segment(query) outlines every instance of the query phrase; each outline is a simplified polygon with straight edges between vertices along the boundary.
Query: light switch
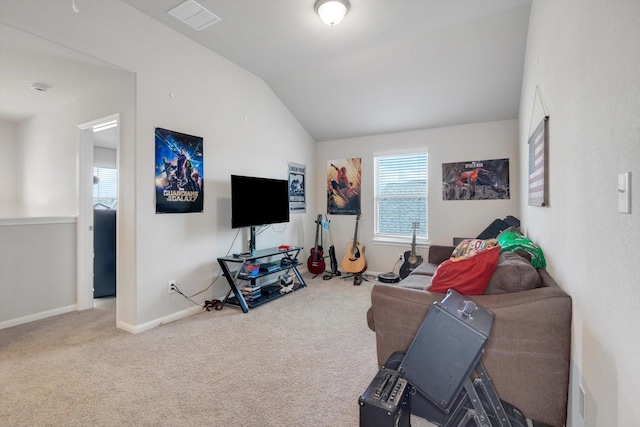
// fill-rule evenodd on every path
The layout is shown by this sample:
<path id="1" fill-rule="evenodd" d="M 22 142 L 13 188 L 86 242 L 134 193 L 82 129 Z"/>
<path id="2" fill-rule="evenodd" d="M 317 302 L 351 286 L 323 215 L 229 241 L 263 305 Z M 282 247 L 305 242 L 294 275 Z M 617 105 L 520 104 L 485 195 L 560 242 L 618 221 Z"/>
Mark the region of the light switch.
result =
<path id="1" fill-rule="evenodd" d="M 631 213 L 631 205 L 630 176 L 631 172 L 626 172 L 618 175 L 618 183 L 617 187 L 618 195 L 618 213 Z"/>

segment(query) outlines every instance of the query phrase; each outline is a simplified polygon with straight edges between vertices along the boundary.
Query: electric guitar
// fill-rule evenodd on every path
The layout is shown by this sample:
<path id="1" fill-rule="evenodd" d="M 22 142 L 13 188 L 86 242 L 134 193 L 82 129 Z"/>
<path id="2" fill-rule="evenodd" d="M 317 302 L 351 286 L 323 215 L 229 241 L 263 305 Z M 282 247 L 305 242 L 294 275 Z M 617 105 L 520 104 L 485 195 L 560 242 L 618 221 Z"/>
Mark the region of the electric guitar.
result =
<path id="1" fill-rule="evenodd" d="M 403 279 L 409 275 L 416 267 L 423 263 L 423 257 L 416 254 L 416 230 L 418 226 L 418 222 L 413 222 L 413 238 L 411 246 L 411 251 L 406 251 L 404 254 L 404 262 L 400 269 L 400 277 Z"/>
<path id="2" fill-rule="evenodd" d="M 358 222 L 360 218 L 359 212 L 356 218 L 355 232 L 354 233 L 353 241 L 347 244 L 347 248 L 346 253 L 342 260 L 342 267 L 346 272 L 353 273 L 359 273 L 365 270 L 367 266 L 367 263 L 364 254 L 364 246 L 358 242 L 357 236 L 358 230 Z"/>
<path id="3" fill-rule="evenodd" d="M 318 242 L 319 238 L 320 227 L 322 219 L 322 215 L 318 214 L 316 222 L 317 226 L 316 225 L 315 246 L 310 250 L 311 254 L 308 259 L 307 262 L 308 271 L 313 274 L 320 274 L 324 272 L 326 268 L 326 265 L 324 259 L 322 246 L 320 246 Z"/>
<path id="4" fill-rule="evenodd" d="M 326 221 L 329 225 L 329 236 L 330 242 L 329 253 L 331 272 L 323 276 L 323 280 L 328 280 L 336 276 L 340 276 L 341 272 L 338 269 L 338 265 L 335 253 L 335 249 L 329 220 L 327 215 Z"/>

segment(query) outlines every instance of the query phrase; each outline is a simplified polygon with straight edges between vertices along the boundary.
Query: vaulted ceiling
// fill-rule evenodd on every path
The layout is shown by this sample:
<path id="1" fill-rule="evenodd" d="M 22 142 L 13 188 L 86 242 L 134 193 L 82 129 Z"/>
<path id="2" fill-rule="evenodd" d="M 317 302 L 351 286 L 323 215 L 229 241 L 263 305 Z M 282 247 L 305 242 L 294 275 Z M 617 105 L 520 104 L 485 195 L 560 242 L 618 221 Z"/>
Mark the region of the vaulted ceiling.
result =
<path id="1" fill-rule="evenodd" d="M 316 141 L 322 141 L 369 135 L 516 118 L 518 113 L 531 0 L 350 0 L 350 9 L 343 21 L 335 27 L 326 26 L 314 11 L 314 0 L 196 0 L 222 20 L 199 32 L 166 13 L 184 0 L 123 0 L 129 5 L 262 78 Z M 51 44 L 43 46 L 41 41 L 6 26 L 0 26 L 0 91 L 2 95 L 0 118 L 15 121 L 35 108 L 47 108 L 36 92 L 15 101 L 8 84 L 18 78 L 25 79 L 25 69 L 37 70 L 45 67 L 60 79 L 55 96 L 47 96 L 48 101 L 62 102 L 65 97 L 76 98 L 119 71 Z M 82 68 L 82 77 L 63 82 L 69 68 Z"/>
<path id="2" fill-rule="evenodd" d="M 166 13 L 184 0 L 124 0 L 128 4 L 257 75 L 267 83 L 316 141 L 320 141 L 416 129 L 516 118 L 518 113 L 531 0 L 350 0 L 350 9 L 343 21 L 334 27 L 325 25 L 314 11 L 314 0 L 196 0 L 222 20 L 199 32 Z"/>

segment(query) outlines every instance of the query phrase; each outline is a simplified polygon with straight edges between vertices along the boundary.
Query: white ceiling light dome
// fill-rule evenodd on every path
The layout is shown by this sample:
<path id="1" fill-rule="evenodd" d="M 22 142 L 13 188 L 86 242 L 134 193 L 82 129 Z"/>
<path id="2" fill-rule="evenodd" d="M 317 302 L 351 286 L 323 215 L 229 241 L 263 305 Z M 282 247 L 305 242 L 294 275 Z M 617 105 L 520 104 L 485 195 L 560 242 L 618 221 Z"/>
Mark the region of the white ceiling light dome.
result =
<path id="1" fill-rule="evenodd" d="M 349 9 L 349 4 L 348 0 L 317 0 L 314 7 L 316 12 L 325 23 L 330 26 L 334 26 L 341 22 Z"/>

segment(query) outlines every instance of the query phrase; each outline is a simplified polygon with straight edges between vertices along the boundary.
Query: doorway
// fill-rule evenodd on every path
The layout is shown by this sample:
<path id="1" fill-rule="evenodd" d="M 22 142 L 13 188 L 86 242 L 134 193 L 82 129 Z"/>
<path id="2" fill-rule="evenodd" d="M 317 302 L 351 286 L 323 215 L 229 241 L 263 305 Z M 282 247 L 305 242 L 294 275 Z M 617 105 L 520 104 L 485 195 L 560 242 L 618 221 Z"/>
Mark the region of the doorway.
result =
<path id="1" fill-rule="evenodd" d="M 77 291 L 78 311 L 94 307 L 95 297 L 113 297 L 117 296 L 118 274 L 116 251 L 118 238 L 117 225 L 117 191 L 119 179 L 118 156 L 120 121 L 119 113 L 79 125 L 80 134 L 79 143 L 78 186 L 78 287 Z"/>

